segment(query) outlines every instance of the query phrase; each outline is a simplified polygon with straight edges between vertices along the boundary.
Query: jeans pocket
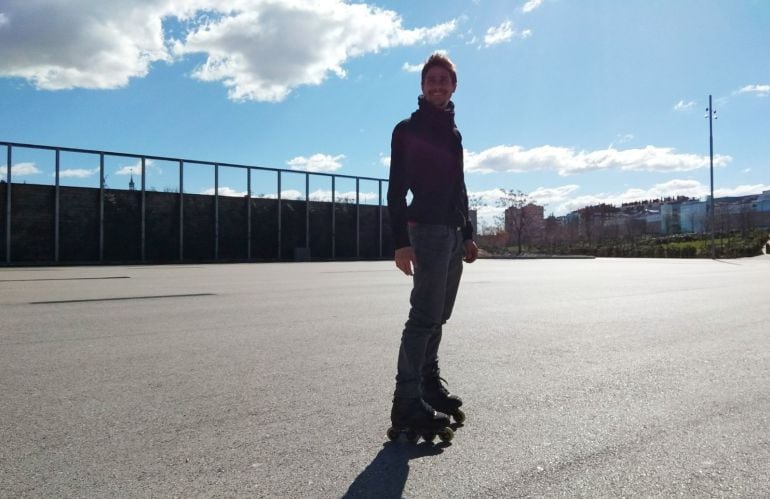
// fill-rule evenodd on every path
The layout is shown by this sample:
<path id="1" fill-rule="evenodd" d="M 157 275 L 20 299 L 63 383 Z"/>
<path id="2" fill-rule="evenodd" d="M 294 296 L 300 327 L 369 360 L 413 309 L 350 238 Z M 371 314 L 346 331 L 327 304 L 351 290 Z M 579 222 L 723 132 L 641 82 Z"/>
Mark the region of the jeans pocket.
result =
<path id="1" fill-rule="evenodd" d="M 454 241 L 455 233 L 450 227 L 442 225 L 418 224 L 409 224 L 409 231 L 410 241 L 415 253 L 421 253 L 428 252 L 433 254 L 440 253 L 448 253 L 452 250 Z"/>

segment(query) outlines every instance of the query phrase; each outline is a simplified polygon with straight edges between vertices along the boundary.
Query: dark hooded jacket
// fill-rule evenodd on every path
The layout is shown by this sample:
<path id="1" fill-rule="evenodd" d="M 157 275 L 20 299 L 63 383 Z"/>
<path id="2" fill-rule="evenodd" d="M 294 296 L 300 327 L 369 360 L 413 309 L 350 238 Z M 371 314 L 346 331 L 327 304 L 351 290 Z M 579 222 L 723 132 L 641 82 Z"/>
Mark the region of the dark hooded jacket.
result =
<path id="1" fill-rule="evenodd" d="M 437 108 L 420 96 L 418 100 L 419 108 L 408 118 L 396 125 L 392 137 L 389 183 L 387 196 L 395 249 L 410 246 L 407 226 L 409 222 L 442 225 L 461 228 L 465 240 L 473 239 L 473 228 L 468 215 L 468 198 L 464 180 L 462 139 L 454 121 L 454 105 L 451 101 L 445 110 Z M 412 202 L 407 207 L 406 196 L 411 189 Z"/>

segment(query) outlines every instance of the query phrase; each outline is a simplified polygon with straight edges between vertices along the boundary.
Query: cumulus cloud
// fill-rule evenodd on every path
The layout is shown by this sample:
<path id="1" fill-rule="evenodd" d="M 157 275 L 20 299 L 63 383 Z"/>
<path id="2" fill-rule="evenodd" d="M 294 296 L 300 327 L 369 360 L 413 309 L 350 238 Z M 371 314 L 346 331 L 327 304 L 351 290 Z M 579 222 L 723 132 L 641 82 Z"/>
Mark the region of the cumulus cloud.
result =
<path id="1" fill-rule="evenodd" d="M 496 205 L 505 195 L 505 190 L 499 188 L 482 191 L 474 191 L 468 192 L 469 203 L 472 209 L 488 205 Z"/>
<path id="2" fill-rule="evenodd" d="M 392 47 L 437 42 L 455 30 L 456 22 L 452 20 L 429 28 L 405 29 L 397 13 L 364 4 L 349 4 L 340 0 L 308 1 L 251 0 L 243 2 L 246 6 L 193 29 L 185 40 L 176 44 L 175 52 L 179 54 L 206 53 L 206 61 L 194 71 L 193 76 L 203 81 L 220 81 L 227 87 L 229 97 L 234 100 L 281 101 L 295 88 L 304 85 L 319 85 L 332 74 L 342 78 L 346 76 L 344 65 L 349 59 Z"/>
<path id="3" fill-rule="evenodd" d="M 217 189 L 219 195 L 229 197 L 244 197 L 248 194 L 247 191 L 241 191 L 224 186 Z M 202 190 L 200 193 L 204 195 L 213 195 L 215 191 L 213 187 Z"/>
<path id="4" fill-rule="evenodd" d="M 115 171 L 115 175 L 127 176 L 130 175 L 136 175 L 140 176 L 142 172 L 141 160 L 137 160 L 136 164 L 122 166 Z M 145 167 L 148 172 L 152 169 L 158 170 L 158 173 L 160 173 L 160 169 L 154 166 L 154 161 L 151 159 L 145 159 Z"/>
<path id="5" fill-rule="evenodd" d="M 529 13 L 533 11 L 542 5 L 543 1 L 544 0 L 529 0 L 523 5 L 522 10 L 522 12 L 527 13 Z"/>
<path id="6" fill-rule="evenodd" d="M 625 203 L 670 197 L 684 196 L 704 200 L 710 193 L 710 187 L 697 180 L 687 179 L 675 179 L 646 188 L 635 187 L 616 192 L 605 192 L 575 195 L 584 188 L 573 184 L 554 187 L 539 187 L 526 194 L 531 201 L 545 208 L 546 213 L 562 216 L 590 205 L 606 204 L 620 206 Z M 476 208 L 480 226 L 495 226 L 498 218 L 503 214 L 504 208 L 499 206 L 499 202 L 504 196 L 503 189 L 491 189 L 493 190 L 469 192 L 472 208 Z M 754 195 L 770 189 L 770 185 L 762 184 L 748 184 L 715 189 L 715 198 L 734 196 Z"/>
<path id="7" fill-rule="evenodd" d="M 489 28 L 484 37 L 484 45 L 487 47 L 511 41 L 515 37 L 523 39 L 529 38 L 531 35 L 531 30 L 524 30 L 518 33 L 514 28 L 512 21 L 504 21 L 501 25 Z"/>
<path id="8" fill-rule="evenodd" d="M 604 203 L 619 206 L 624 203 L 669 197 L 684 196 L 700 199 L 705 199 L 710 193 L 710 187 L 696 180 L 686 179 L 676 179 L 663 183 L 657 184 L 647 189 L 637 188 L 631 188 L 621 192 L 611 193 L 602 193 L 571 198 L 554 206 L 554 212 L 559 215 L 565 214 L 587 206 Z M 770 187 L 764 184 L 755 184 L 715 189 L 715 198 L 758 194 Z"/>
<path id="9" fill-rule="evenodd" d="M 305 193 L 295 189 L 281 190 L 281 199 L 292 200 L 305 200 Z M 255 196 L 260 198 L 269 199 L 276 199 L 277 195 L 272 193 L 259 196 Z"/>
<path id="10" fill-rule="evenodd" d="M 60 178 L 86 178 L 94 176 L 99 174 L 99 168 L 90 169 L 76 168 L 70 169 L 64 169 L 60 170 Z"/>
<path id="11" fill-rule="evenodd" d="M 281 101 L 294 89 L 303 85 L 318 85 L 331 75 L 345 77 L 344 66 L 350 59 L 394 47 L 437 42 L 454 31 L 457 23 L 454 19 L 431 27 L 405 28 L 397 12 L 359 3 L 351 4 L 341 0 L 232 0 L 224 3 L 217 0 L 111 0 L 62 2 L 58 0 L 7 0 L 0 15 L 0 77 L 18 77 L 28 80 L 39 89 L 56 90 L 76 88 L 109 89 L 123 87 L 132 79 L 146 76 L 156 61 L 171 62 L 188 54 L 204 54 L 205 60 L 191 75 L 202 81 L 220 82 L 227 87 L 229 97 L 234 100 Z"/>
<path id="12" fill-rule="evenodd" d="M 759 194 L 770 189 L 770 185 L 766 184 L 747 184 L 729 188 L 719 188 L 715 189 L 715 198 L 734 196 L 743 196 Z"/>
<path id="13" fill-rule="evenodd" d="M 332 198 L 332 191 L 319 189 L 310 193 L 310 201 L 320 201 L 331 202 Z M 340 192 L 338 191 L 334 193 L 335 202 L 349 202 L 354 203 L 356 199 L 356 193 L 354 189 L 353 191 Z M 372 202 L 378 202 L 378 193 L 370 192 L 359 192 L 359 203 Z"/>
<path id="14" fill-rule="evenodd" d="M 322 201 L 331 202 L 332 196 L 332 190 L 317 189 L 309 194 L 310 201 Z M 305 200 L 305 192 L 294 189 L 289 189 L 281 191 L 281 198 L 291 200 Z M 337 191 L 335 194 L 335 202 L 355 202 L 356 196 L 356 191 L 351 191 L 341 192 Z M 370 192 L 359 192 L 359 203 L 370 202 L 376 202 L 378 199 L 378 193 Z M 266 194 L 261 198 L 270 199 L 276 199 L 276 194 Z"/>
<path id="15" fill-rule="evenodd" d="M 404 63 L 402 67 L 402 70 L 406 72 L 413 73 L 420 73 L 423 67 L 423 64 L 414 64 Z"/>
<path id="16" fill-rule="evenodd" d="M 478 153 L 466 150 L 465 161 L 467 171 L 484 173 L 499 172 L 523 172 L 543 170 L 556 171 L 563 176 L 600 170 L 647 171 L 669 172 L 694 170 L 709 167 L 709 157 L 677 152 L 672 148 L 649 146 L 643 148 L 619 150 L 612 147 L 604 150 L 588 151 L 576 151 L 570 148 L 548 145 L 527 149 L 520 146 L 508 146 L 502 145 L 493 147 Z M 714 165 L 719 167 L 726 166 L 733 159 L 726 155 L 714 155 Z"/>
<path id="17" fill-rule="evenodd" d="M 11 0 L 4 3 L 0 27 L 0 76 L 25 78 L 39 89 L 54 90 L 77 88 L 106 89 L 125 86 L 131 78 L 145 76 L 153 62 L 170 59 L 165 46 L 161 18 L 166 13 L 165 0 L 146 0 L 138 2 L 125 2 L 116 0 L 65 2 L 50 0 L 33 1 Z"/>
<path id="18" fill-rule="evenodd" d="M 537 204 L 546 206 L 562 202 L 569 198 L 569 196 L 580 188 L 578 185 L 571 184 L 563 186 L 547 188 L 548 187 L 539 187 L 530 193 L 529 192 L 529 197 Z"/>
<path id="19" fill-rule="evenodd" d="M 296 157 L 288 161 L 287 164 L 292 170 L 296 170 L 312 172 L 327 172 L 327 173 L 336 171 L 342 167 L 341 160 L 345 158 L 345 155 L 340 155 L 334 156 L 317 153 L 307 158 L 302 156 Z"/>
<path id="20" fill-rule="evenodd" d="M 686 111 L 692 109 L 695 105 L 696 103 L 694 101 L 690 101 L 686 102 L 683 100 L 681 100 L 674 105 L 673 110 L 676 111 Z"/>
<path id="21" fill-rule="evenodd" d="M 737 93 L 742 94 L 740 93 L 745 93 L 754 94 L 761 97 L 767 97 L 770 93 L 770 85 L 765 84 L 761 85 L 748 85 L 741 88 Z"/>
<path id="22" fill-rule="evenodd" d="M 513 38 L 514 32 L 512 23 L 509 21 L 505 21 L 499 26 L 489 28 L 486 33 L 484 39 L 485 45 L 489 46 L 509 41 Z"/>
<path id="23" fill-rule="evenodd" d="M 25 176 L 34 175 L 42 173 L 35 163 L 31 162 L 21 162 L 13 165 L 11 171 L 12 177 Z M 0 176 L 6 179 L 7 173 L 7 166 L 2 166 L 0 169 Z"/>

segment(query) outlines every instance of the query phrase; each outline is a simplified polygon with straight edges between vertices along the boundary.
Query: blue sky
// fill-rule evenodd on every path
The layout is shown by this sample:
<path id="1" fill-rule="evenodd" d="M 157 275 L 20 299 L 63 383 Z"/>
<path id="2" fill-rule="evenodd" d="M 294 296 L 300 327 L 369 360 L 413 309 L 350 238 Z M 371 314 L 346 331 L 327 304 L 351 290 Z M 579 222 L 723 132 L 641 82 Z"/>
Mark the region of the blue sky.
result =
<path id="1" fill-rule="evenodd" d="M 95 1 L 5 0 L 0 5 L 0 140 L 134 153 L 381 178 L 386 178 L 391 128 L 416 108 L 420 64 L 434 51 L 445 51 L 458 67 L 457 120 L 466 148 L 466 182 L 485 224 L 492 224 L 500 189 L 519 189 L 557 216 L 595 202 L 613 203 L 676 195 L 704 197 L 709 189 L 708 120 L 703 117 L 710 93 L 714 98 L 715 183 L 717 196 L 751 194 L 770 189 L 770 7 L 767 0 L 481 0 L 344 2 L 339 0 L 107 0 Z M 22 183 L 53 183 L 52 154 L 14 150 L 13 179 Z M 62 184 L 98 186 L 98 159 L 69 153 L 62 158 Z M 148 188 L 177 189 L 177 164 L 157 161 L 147 164 Z M 127 159 L 107 158 L 106 183 L 123 189 L 140 165 Z M 185 192 L 214 192 L 213 169 L 191 166 L 185 170 Z M 222 168 L 220 193 L 240 196 L 247 190 L 244 171 Z M 276 195 L 274 175 L 264 174 L 251 179 L 254 195 Z M 303 174 L 284 177 L 284 196 L 304 193 Z M 312 196 L 322 199 L 331 188 L 328 177 L 312 177 Z M 377 183 L 362 182 L 365 202 L 376 202 Z M 336 192 L 350 196 L 355 183 L 339 180 Z"/>

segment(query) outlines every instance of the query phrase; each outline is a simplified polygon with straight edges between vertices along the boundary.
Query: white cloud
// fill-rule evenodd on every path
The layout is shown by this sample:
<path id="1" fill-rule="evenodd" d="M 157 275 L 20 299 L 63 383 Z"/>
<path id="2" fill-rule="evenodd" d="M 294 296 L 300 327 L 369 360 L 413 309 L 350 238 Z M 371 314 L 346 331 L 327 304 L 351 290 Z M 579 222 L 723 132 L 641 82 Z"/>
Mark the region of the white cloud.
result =
<path id="1" fill-rule="evenodd" d="M 458 22 L 453 20 L 430 27 L 406 29 L 397 13 L 370 5 L 334 0 L 145 0 L 127 2 L 123 0 L 77 1 L 44 0 L 18 1 L 4 2 L 0 23 L 0 77 L 19 77 L 32 82 L 38 89 L 55 90 L 76 88 L 109 89 L 123 87 L 133 78 L 146 76 L 156 61 L 173 62 L 175 56 L 197 53 L 204 54 L 206 60 L 191 75 L 199 80 L 222 82 L 228 89 L 229 98 L 237 100 L 280 101 L 300 85 L 319 85 L 330 75 L 345 76 L 344 66 L 350 59 L 394 47 L 437 42 L 454 31 Z M 163 22 L 181 21 L 173 39 L 165 32 Z"/>
<path id="2" fill-rule="evenodd" d="M 305 200 L 305 193 L 295 189 L 289 189 L 287 190 L 281 190 L 281 199 L 292 200 Z M 267 199 L 275 199 L 278 197 L 274 194 L 267 194 L 261 197 Z"/>
<path id="3" fill-rule="evenodd" d="M 135 175 L 140 176 L 142 172 L 141 160 L 137 160 L 136 164 L 130 165 L 126 165 L 119 168 L 115 171 L 115 175 L 122 175 L 126 176 L 131 175 Z M 156 169 L 160 174 L 160 169 L 154 166 L 154 161 L 150 159 L 145 159 L 145 167 L 148 172 L 152 169 Z"/>
<path id="4" fill-rule="evenodd" d="M 529 13 L 533 11 L 542 5 L 543 1 L 544 0 L 529 0 L 523 5 L 522 10 L 522 12 L 527 13 Z"/>
<path id="5" fill-rule="evenodd" d="M 770 85 L 765 84 L 761 85 L 748 85 L 741 88 L 737 93 L 746 93 L 755 94 L 761 97 L 767 97 L 770 93 Z"/>
<path id="6" fill-rule="evenodd" d="M 580 186 L 572 184 L 553 188 L 539 187 L 530 193 L 529 196 L 536 204 L 543 205 L 550 205 L 562 202 L 568 199 L 569 195 L 578 190 L 579 190 Z"/>
<path id="7" fill-rule="evenodd" d="M 309 197 L 311 201 L 322 201 L 331 202 L 332 196 L 331 190 L 318 189 L 310 193 Z M 305 192 L 294 189 L 290 189 L 281 191 L 281 198 L 289 200 L 305 200 Z M 338 192 L 335 192 L 335 202 L 355 202 L 356 196 L 356 191 Z M 359 192 L 359 203 L 370 202 L 376 202 L 378 199 L 378 194 L 373 192 Z M 276 194 L 266 194 L 261 198 L 268 199 L 276 199 Z"/>
<path id="8" fill-rule="evenodd" d="M 379 161 L 381 165 L 387 168 L 391 167 L 390 166 L 391 156 L 380 153 L 380 157 Z"/>
<path id="9" fill-rule="evenodd" d="M 164 43 L 161 19 L 166 11 L 167 0 L 146 0 L 139 2 L 127 2 L 115 0 L 64 2 L 53 0 L 4 2 L 0 33 L 0 77 L 19 77 L 32 82 L 38 89 L 53 90 L 76 88 L 108 89 L 125 86 L 131 78 L 146 76 L 153 61 L 170 60 Z"/>
<path id="10" fill-rule="evenodd" d="M 43 172 L 37 167 L 35 163 L 29 162 L 21 162 L 13 165 L 11 171 L 12 177 L 24 176 L 35 175 Z M 3 166 L 0 170 L 4 179 L 7 175 L 7 166 Z"/>
<path id="11" fill-rule="evenodd" d="M 468 192 L 469 202 L 472 208 L 475 207 L 481 207 L 490 205 L 494 205 L 505 195 L 505 191 L 499 187 L 491 190 L 481 191 L 474 191 Z"/>
<path id="12" fill-rule="evenodd" d="M 655 185 L 647 189 L 631 188 L 625 191 L 616 193 L 603 193 L 581 196 L 569 199 L 554 207 L 556 215 L 562 215 L 586 206 L 604 203 L 619 206 L 624 203 L 669 197 L 684 196 L 699 199 L 705 199 L 710 193 L 710 187 L 696 180 L 676 179 L 667 182 Z M 715 189 L 715 198 L 758 194 L 770 188 L 770 186 L 763 184 L 755 184 Z"/>
<path id="13" fill-rule="evenodd" d="M 685 102 L 684 100 L 680 100 L 677 104 L 674 105 L 673 110 L 676 111 L 686 111 L 691 109 L 697 104 L 693 101 Z"/>
<path id="14" fill-rule="evenodd" d="M 289 165 L 292 170 L 296 170 L 312 172 L 332 172 L 336 171 L 342 167 L 341 160 L 345 158 L 345 155 L 340 155 L 334 156 L 317 153 L 308 158 L 300 156 L 287 161 L 287 165 Z"/>
<path id="15" fill-rule="evenodd" d="M 397 13 L 364 4 L 349 4 L 340 0 L 244 0 L 240 9 L 224 13 L 220 18 L 195 27 L 184 41 L 177 42 L 175 50 L 176 54 L 205 53 L 206 61 L 194 71 L 193 76 L 203 81 L 220 81 L 227 87 L 229 98 L 233 100 L 281 101 L 294 89 L 303 85 L 320 85 L 331 73 L 341 78 L 346 76 L 344 65 L 349 59 L 397 46 L 437 42 L 455 30 L 456 22 L 451 21 L 428 28 L 405 29 Z"/>
<path id="16" fill-rule="evenodd" d="M 248 193 L 245 191 L 240 191 L 233 189 L 229 187 L 224 186 L 217 189 L 219 196 L 236 197 L 245 197 Z M 216 190 L 212 187 L 201 191 L 201 194 L 206 195 L 213 195 Z"/>
<path id="17" fill-rule="evenodd" d="M 479 153 L 466 151 L 465 158 L 466 170 L 473 172 L 487 173 L 496 172 L 522 172 L 542 170 L 556 171 L 563 176 L 599 170 L 648 171 L 669 172 L 694 170 L 709 167 L 709 157 L 676 152 L 673 148 L 659 147 L 649 145 L 643 148 L 619 150 L 611 147 L 603 150 L 577 152 L 570 148 L 546 145 L 529 149 L 518 146 L 506 146 L 502 145 L 490 148 Z M 715 155 L 713 164 L 718 167 L 726 166 L 732 159 L 729 155 Z"/>
<path id="18" fill-rule="evenodd" d="M 320 189 L 310 193 L 310 197 L 311 201 L 320 201 L 331 202 L 332 198 L 332 191 Z M 354 203 L 356 199 L 356 193 L 354 189 L 353 191 L 339 192 L 335 192 L 335 202 L 350 202 Z M 373 192 L 359 192 L 359 203 L 372 202 L 378 202 L 378 194 Z"/>
<path id="19" fill-rule="evenodd" d="M 422 68 L 423 68 L 424 64 L 410 64 L 405 62 L 402 67 L 402 71 L 413 73 L 417 73 L 421 72 Z"/>
<path id="20" fill-rule="evenodd" d="M 512 23 L 509 21 L 505 21 L 500 26 L 494 27 L 490 27 L 487 31 L 484 38 L 485 45 L 489 46 L 509 41 L 513 38 L 514 32 Z"/>
<path id="21" fill-rule="evenodd" d="M 60 170 L 60 178 L 87 178 L 99 174 L 99 168 L 89 169 L 76 168 L 74 169 L 66 169 Z"/>
<path id="22" fill-rule="evenodd" d="M 730 188 L 716 188 L 714 194 L 716 200 L 720 197 L 739 196 L 743 196 L 759 194 L 770 189 L 770 185 L 766 184 L 752 184 L 750 185 L 741 185 Z"/>
<path id="23" fill-rule="evenodd" d="M 684 196 L 704 200 L 710 193 L 709 186 L 693 179 L 675 179 L 646 188 L 629 188 L 624 191 L 616 192 L 588 194 L 571 197 L 582 188 L 577 185 L 567 185 L 556 187 L 538 187 L 526 195 L 534 203 L 545 207 L 546 214 L 552 213 L 559 217 L 590 205 L 606 204 L 620 206 L 625 203 L 671 197 Z M 469 198 L 474 200 L 480 225 L 493 226 L 497 224 L 496 218 L 502 215 L 504 208 L 497 205 L 505 193 L 500 188 L 486 191 L 469 192 Z M 759 184 L 714 189 L 716 198 L 757 194 L 770 189 L 770 185 Z"/>
<path id="24" fill-rule="evenodd" d="M 484 45 L 488 47 L 502 43 L 508 42 L 516 37 L 523 39 L 529 38 L 532 34 L 531 30 L 527 29 L 520 32 L 515 31 L 512 21 L 504 21 L 501 25 L 494 27 L 489 27 L 484 37 Z"/>

